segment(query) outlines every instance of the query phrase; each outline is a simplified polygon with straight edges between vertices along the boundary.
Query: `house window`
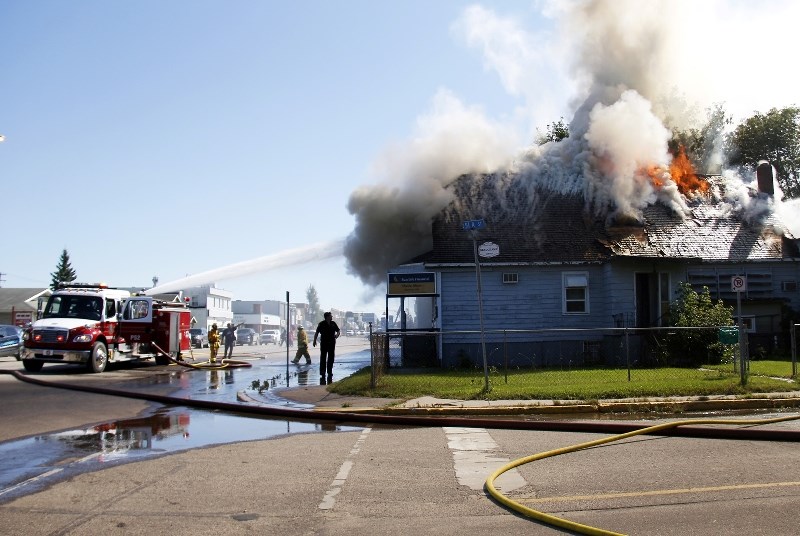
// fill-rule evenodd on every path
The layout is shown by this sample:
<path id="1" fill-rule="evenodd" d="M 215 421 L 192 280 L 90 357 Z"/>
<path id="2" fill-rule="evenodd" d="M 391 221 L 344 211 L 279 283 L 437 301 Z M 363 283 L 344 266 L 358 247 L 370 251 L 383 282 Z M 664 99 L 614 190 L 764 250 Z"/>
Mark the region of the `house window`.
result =
<path id="1" fill-rule="evenodd" d="M 516 273 L 503 273 L 502 276 L 502 282 L 505 284 L 513 284 L 518 283 L 518 274 Z"/>
<path id="2" fill-rule="evenodd" d="M 588 275 L 584 273 L 571 272 L 562 274 L 563 294 L 563 314 L 585 314 L 589 312 L 588 301 Z"/>
<path id="3" fill-rule="evenodd" d="M 732 289 L 731 282 L 732 277 L 736 275 L 746 275 L 746 292 L 741 296 L 749 299 L 772 298 L 772 274 L 768 271 L 763 271 L 740 270 L 732 271 L 720 269 L 721 270 L 693 270 L 688 272 L 688 281 L 694 290 L 699 293 L 703 293 L 703 287 L 709 288 L 711 298 L 715 300 L 721 299 L 732 301 L 737 300 L 737 293 Z"/>
<path id="4" fill-rule="evenodd" d="M 742 315 L 741 322 L 744 326 L 745 332 L 750 333 L 755 333 L 755 316 L 748 316 Z M 734 317 L 734 320 L 739 324 L 739 317 Z"/>

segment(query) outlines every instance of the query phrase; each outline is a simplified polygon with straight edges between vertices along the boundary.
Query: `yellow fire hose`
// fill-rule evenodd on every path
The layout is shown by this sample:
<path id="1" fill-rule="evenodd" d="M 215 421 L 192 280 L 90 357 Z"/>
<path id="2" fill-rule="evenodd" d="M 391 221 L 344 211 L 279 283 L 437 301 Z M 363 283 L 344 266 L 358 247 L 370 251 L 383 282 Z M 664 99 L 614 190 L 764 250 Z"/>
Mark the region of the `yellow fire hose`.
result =
<path id="1" fill-rule="evenodd" d="M 170 357 L 172 363 L 189 368 L 197 369 L 216 370 L 228 368 L 252 367 L 252 364 L 245 361 L 234 360 L 225 358 L 212 363 L 210 360 L 205 361 L 188 363 L 188 362 L 181 360 L 177 360 Z"/>
<path id="2" fill-rule="evenodd" d="M 706 424 L 711 425 L 761 425 L 800 419 L 800 415 L 758 420 L 723 420 L 709 419 L 676 421 L 657 425 L 605 438 L 540 453 L 515 460 L 498 469 L 487 478 L 485 485 L 487 492 L 497 501 L 508 508 L 520 513 L 525 516 L 547 524 L 580 533 L 595 536 L 621 536 L 619 533 L 574 522 L 530 508 L 505 496 L 495 488 L 494 481 L 502 474 L 514 468 L 531 462 L 604 444 L 643 434 L 651 434 L 665 429 L 688 425 Z"/>
<path id="3" fill-rule="evenodd" d="M 228 368 L 233 368 L 252 367 L 252 364 L 245 361 L 235 360 L 224 358 L 212 363 L 210 360 L 197 363 L 189 363 L 181 359 L 182 360 L 175 359 L 174 357 L 154 343 L 152 343 L 154 347 L 173 363 L 182 366 L 195 369 L 218 370 Z M 190 351 L 193 360 L 194 359 L 193 352 Z"/>

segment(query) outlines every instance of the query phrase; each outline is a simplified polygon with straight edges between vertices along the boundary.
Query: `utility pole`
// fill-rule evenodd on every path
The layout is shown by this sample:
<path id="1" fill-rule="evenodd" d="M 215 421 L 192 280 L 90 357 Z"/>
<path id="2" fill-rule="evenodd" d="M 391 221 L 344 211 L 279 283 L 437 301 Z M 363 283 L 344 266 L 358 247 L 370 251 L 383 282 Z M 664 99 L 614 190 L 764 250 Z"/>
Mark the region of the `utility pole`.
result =
<path id="1" fill-rule="evenodd" d="M 289 369 L 290 351 L 289 347 L 290 333 L 290 295 L 289 291 L 286 291 L 286 335 L 285 339 L 286 349 L 286 374 L 287 388 L 289 385 Z"/>

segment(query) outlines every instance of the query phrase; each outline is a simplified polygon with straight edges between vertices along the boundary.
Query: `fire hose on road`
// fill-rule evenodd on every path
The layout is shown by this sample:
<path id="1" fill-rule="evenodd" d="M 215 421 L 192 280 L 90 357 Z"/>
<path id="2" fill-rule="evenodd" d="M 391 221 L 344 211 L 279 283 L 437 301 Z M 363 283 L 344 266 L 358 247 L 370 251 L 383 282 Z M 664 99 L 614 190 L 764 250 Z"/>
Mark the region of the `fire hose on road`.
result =
<path id="1" fill-rule="evenodd" d="M 597 535 L 613 535 L 618 533 L 573 522 L 529 508 L 501 494 L 494 486 L 494 481 L 505 472 L 521 465 L 546 458 L 577 451 L 639 435 L 655 435 L 722 439 L 800 442 L 800 432 L 789 430 L 762 430 L 740 427 L 775 423 L 800 419 L 800 415 L 758 420 L 721 420 L 711 419 L 683 420 L 645 427 L 633 424 L 605 422 L 546 421 L 509 420 L 487 417 L 431 416 L 384 413 L 379 414 L 342 411 L 295 409 L 282 407 L 260 406 L 185 398 L 121 389 L 47 381 L 17 371 L 0 370 L 1 374 L 9 374 L 21 381 L 42 386 L 147 400 L 164 404 L 234 412 L 269 418 L 276 417 L 349 423 L 369 423 L 416 426 L 451 426 L 476 428 L 609 433 L 618 433 L 609 437 L 548 451 L 518 459 L 503 466 L 490 475 L 485 482 L 485 489 L 490 496 L 502 505 L 531 519 L 584 534 Z M 203 362 L 187 365 L 192 368 L 223 369 L 229 366 L 242 366 L 240 362 L 213 364 Z M 725 425 L 707 427 L 695 425 Z M 740 428 L 729 428 L 737 424 Z"/>
<path id="2" fill-rule="evenodd" d="M 485 483 L 486 490 L 493 498 L 506 507 L 520 513 L 525 516 L 548 524 L 583 534 L 595 536 L 621 536 L 619 533 L 577 523 L 530 508 L 507 497 L 498 491 L 494 485 L 494 481 L 505 472 L 522 465 L 546 458 L 577 451 L 643 434 L 651 434 L 688 425 L 762 425 L 800 419 L 800 415 L 793 415 L 784 417 L 755 420 L 730 420 L 708 419 L 675 421 L 652 426 L 629 432 L 540 453 L 518 459 L 507 464 L 497 470 L 488 477 Z"/>
<path id="3" fill-rule="evenodd" d="M 252 367 L 252 364 L 245 361 L 235 360 L 224 358 L 217 362 L 207 361 L 195 362 L 189 363 L 182 359 L 175 359 L 174 357 L 154 343 L 151 344 L 172 363 L 178 365 L 189 368 L 211 370 L 217 370 L 229 368 L 233 368 Z"/>

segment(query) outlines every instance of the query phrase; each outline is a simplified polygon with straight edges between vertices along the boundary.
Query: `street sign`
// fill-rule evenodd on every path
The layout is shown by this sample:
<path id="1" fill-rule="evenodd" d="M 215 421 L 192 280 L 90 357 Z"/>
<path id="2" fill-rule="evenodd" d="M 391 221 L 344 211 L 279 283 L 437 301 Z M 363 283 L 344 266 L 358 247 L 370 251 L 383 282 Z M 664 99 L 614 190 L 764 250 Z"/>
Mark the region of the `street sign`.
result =
<path id="1" fill-rule="evenodd" d="M 478 247 L 478 252 L 479 256 L 487 258 L 495 257 L 499 255 L 500 251 L 499 245 L 495 243 L 491 242 L 485 242 Z"/>
<path id="2" fill-rule="evenodd" d="M 436 294 L 436 284 L 435 273 L 431 272 L 418 272 L 414 273 L 388 273 L 388 294 L 394 296 L 417 296 L 432 295 Z"/>
<path id="3" fill-rule="evenodd" d="M 731 290 L 738 293 L 746 291 L 746 276 L 742 275 L 735 275 L 731 277 Z"/>
<path id="4" fill-rule="evenodd" d="M 482 219 L 478 219 L 474 220 L 467 220 L 462 223 L 462 230 L 474 230 L 481 229 L 485 227 L 485 221 Z"/>

